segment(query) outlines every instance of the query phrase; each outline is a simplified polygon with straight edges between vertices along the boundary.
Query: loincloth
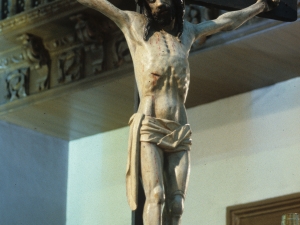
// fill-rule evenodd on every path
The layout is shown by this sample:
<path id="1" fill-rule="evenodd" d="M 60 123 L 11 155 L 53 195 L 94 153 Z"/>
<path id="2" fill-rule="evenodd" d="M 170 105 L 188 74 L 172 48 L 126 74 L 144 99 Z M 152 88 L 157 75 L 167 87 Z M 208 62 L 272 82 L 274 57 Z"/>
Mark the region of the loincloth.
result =
<path id="1" fill-rule="evenodd" d="M 128 157 L 126 173 L 126 182 L 127 196 L 128 202 L 132 210 L 136 210 L 137 206 L 138 186 L 140 159 L 140 141 L 147 142 L 155 143 L 165 152 L 170 152 L 168 153 L 183 151 L 189 151 L 191 146 L 191 131 L 190 124 L 182 125 L 174 121 L 163 119 L 154 118 L 149 116 L 146 116 L 140 113 L 136 113 L 131 117 L 129 121 L 130 127 L 130 131 L 128 145 Z"/>

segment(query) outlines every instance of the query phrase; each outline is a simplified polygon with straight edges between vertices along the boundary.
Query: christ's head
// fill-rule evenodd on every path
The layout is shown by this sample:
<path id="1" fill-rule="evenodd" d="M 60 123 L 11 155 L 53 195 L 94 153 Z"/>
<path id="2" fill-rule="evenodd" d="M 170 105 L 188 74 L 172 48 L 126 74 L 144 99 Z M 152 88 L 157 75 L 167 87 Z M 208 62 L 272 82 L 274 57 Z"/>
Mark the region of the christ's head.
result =
<path id="1" fill-rule="evenodd" d="M 173 0 L 147 0 L 145 1 L 149 4 L 145 6 L 149 9 L 147 10 L 150 11 L 155 23 L 156 23 L 161 26 L 168 26 L 175 18 L 175 10 L 173 2 Z"/>
<path id="2" fill-rule="evenodd" d="M 147 23 L 145 29 L 144 39 L 146 40 L 148 37 L 149 31 L 151 27 L 152 26 L 156 24 L 160 27 L 165 27 L 169 25 L 174 22 L 175 22 L 174 30 L 175 29 L 176 29 L 177 35 L 179 38 L 181 36 L 183 29 L 183 20 L 185 7 L 184 4 L 184 0 L 138 0 L 138 3 L 147 19 Z"/>

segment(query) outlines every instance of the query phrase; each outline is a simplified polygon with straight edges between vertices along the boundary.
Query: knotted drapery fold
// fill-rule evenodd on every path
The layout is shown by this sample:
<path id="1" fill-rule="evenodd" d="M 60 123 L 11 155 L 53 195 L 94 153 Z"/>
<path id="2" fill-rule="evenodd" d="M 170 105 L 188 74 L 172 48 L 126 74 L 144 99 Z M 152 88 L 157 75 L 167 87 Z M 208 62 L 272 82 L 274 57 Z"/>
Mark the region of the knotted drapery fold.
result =
<path id="1" fill-rule="evenodd" d="M 182 125 L 174 121 L 146 116 L 140 113 L 136 113 L 129 119 L 130 131 L 128 145 L 128 156 L 126 174 L 126 183 L 127 197 L 129 205 L 132 210 L 136 210 L 137 206 L 138 196 L 138 181 L 139 177 L 140 155 L 140 142 L 148 142 L 155 143 L 159 147 L 165 152 L 170 152 L 189 151 L 191 147 L 191 130 L 189 124 Z"/>

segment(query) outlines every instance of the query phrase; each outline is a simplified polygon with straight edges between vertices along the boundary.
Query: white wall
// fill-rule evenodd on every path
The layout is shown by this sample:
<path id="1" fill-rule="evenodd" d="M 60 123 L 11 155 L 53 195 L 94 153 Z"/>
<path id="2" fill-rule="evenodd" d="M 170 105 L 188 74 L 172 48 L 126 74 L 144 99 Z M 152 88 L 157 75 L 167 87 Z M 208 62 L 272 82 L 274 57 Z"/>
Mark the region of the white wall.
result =
<path id="1" fill-rule="evenodd" d="M 300 177 L 298 173 L 300 165 L 300 77 L 277 85 L 215 102 L 188 110 L 189 118 L 193 131 L 192 165 L 191 178 L 186 203 L 183 224 L 190 225 L 207 224 L 224 225 L 227 206 L 255 201 L 297 192 L 300 192 Z M 67 225 L 130 225 L 130 211 L 126 201 L 125 192 L 125 173 L 127 149 L 127 140 L 128 128 L 123 128 L 118 130 L 71 142 L 70 147 L 67 212 Z"/>
<path id="2" fill-rule="evenodd" d="M 66 220 L 66 200 L 67 180 L 68 158 L 68 142 L 58 139 L 46 136 L 36 132 L 7 123 L 0 121 L 0 224 L 3 225 L 64 225 Z"/>
<path id="3" fill-rule="evenodd" d="M 70 142 L 69 149 L 69 167 L 67 209 L 67 225 L 129 225 L 131 220 L 131 212 L 127 204 L 125 185 L 125 173 L 127 158 L 127 149 L 128 127 L 117 130 Z"/>
<path id="4" fill-rule="evenodd" d="M 210 104 L 192 109 L 188 111 L 193 130 L 192 170 L 188 196 L 186 203 L 186 210 L 183 224 L 213 224 L 218 225 L 225 224 L 226 206 L 256 201 L 297 192 L 300 192 L 300 99 L 300 77 L 277 85 L 223 100 Z"/>

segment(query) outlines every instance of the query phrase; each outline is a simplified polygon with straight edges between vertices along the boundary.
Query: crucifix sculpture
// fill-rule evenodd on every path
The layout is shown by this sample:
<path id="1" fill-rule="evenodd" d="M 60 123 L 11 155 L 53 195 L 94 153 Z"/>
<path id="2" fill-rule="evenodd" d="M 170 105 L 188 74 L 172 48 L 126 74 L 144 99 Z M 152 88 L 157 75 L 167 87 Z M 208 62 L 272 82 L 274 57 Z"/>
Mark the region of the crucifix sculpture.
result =
<path id="1" fill-rule="evenodd" d="M 99 11 L 115 22 L 124 34 L 128 44 L 133 61 L 135 74 L 140 100 L 138 111 L 130 119 L 130 130 L 128 164 L 126 174 L 127 197 L 131 209 L 135 211 L 138 207 L 138 189 L 139 177 L 141 177 L 146 198 L 143 215 L 143 225 L 179 225 L 184 208 L 184 203 L 189 179 L 190 165 L 191 131 L 186 112 L 185 103 L 189 87 L 190 77 L 188 58 L 190 49 L 194 41 L 198 38 L 219 32 L 232 30 L 237 28 L 245 22 L 260 13 L 269 11 L 279 6 L 279 0 L 254 0 L 252 4 L 244 9 L 225 13 L 216 19 L 198 24 L 192 24 L 184 20 L 184 14 L 185 4 L 184 0 L 136 0 L 142 14 L 136 12 L 120 10 L 106 0 L 77 0 L 81 3 Z M 209 3 L 209 0 L 194 0 L 193 2 Z M 228 2 L 219 0 L 219 3 Z M 218 0 L 210 0 L 215 3 Z M 233 3 L 239 0 L 232 0 Z"/>

